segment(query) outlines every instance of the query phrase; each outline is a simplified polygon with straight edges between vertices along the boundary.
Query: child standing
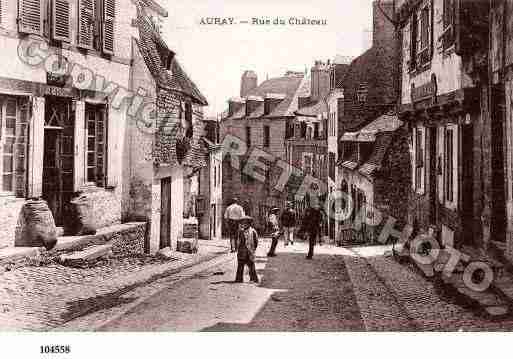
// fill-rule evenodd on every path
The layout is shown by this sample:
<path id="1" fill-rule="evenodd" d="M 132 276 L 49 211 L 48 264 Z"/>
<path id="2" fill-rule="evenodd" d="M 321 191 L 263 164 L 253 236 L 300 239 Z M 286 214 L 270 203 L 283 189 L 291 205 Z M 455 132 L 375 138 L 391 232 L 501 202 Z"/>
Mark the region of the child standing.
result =
<path id="1" fill-rule="evenodd" d="M 258 245 L 258 235 L 255 229 L 251 225 L 253 218 L 248 216 L 245 216 L 240 219 L 239 226 L 239 231 L 237 237 L 237 256 L 238 264 L 235 282 L 242 283 L 243 279 L 244 267 L 247 265 L 249 269 L 250 280 L 258 284 L 259 280 L 256 272 L 255 263 L 255 252 Z"/>

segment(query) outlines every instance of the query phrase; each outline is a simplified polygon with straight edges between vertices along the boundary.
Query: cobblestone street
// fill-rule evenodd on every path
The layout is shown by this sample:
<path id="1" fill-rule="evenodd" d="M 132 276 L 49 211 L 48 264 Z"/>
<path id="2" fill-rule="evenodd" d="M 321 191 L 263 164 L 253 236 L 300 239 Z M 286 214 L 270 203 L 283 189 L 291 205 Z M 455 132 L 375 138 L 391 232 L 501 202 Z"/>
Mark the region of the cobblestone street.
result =
<path id="1" fill-rule="evenodd" d="M 39 267 L 18 268 L 1 275 L 0 295 L 1 301 L 0 321 L 2 330 L 113 331 L 325 331 L 447 331 L 510 330 L 513 326 L 513 317 L 493 321 L 484 317 L 468 306 L 464 306 L 409 266 L 400 264 L 383 254 L 389 247 L 338 248 L 329 245 L 317 246 L 313 261 L 305 260 L 307 246 L 301 242 L 285 248 L 280 242 L 277 257 L 269 259 L 265 256 L 270 240 L 263 239 L 258 250 L 257 270 L 261 280 L 259 285 L 247 283 L 234 284 L 236 260 L 233 254 L 226 253 L 226 242 L 202 242 L 200 253 L 170 262 L 155 260 L 144 262 L 127 259 L 86 269 L 68 268 L 55 264 Z"/>

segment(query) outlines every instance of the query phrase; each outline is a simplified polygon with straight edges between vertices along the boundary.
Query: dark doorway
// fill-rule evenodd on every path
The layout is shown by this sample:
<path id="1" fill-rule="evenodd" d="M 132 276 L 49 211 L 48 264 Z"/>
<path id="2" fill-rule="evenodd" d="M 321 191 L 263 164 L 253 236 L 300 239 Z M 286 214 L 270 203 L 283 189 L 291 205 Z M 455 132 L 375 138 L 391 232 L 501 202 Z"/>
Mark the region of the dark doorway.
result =
<path id="1" fill-rule="evenodd" d="M 472 123 L 467 125 L 462 125 L 462 133 L 461 137 L 462 145 L 461 155 L 462 161 L 462 212 L 464 244 L 472 244 L 473 232 L 473 208 L 474 204 L 473 189 L 473 170 L 474 172 L 473 163 L 473 127 Z"/>
<path id="2" fill-rule="evenodd" d="M 216 236 L 216 230 L 217 226 L 216 219 L 217 218 L 216 213 L 216 204 L 212 204 L 211 207 L 211 222 L 210 220 L 211 225 L 210 232 L 210 239 L 214 239 Z"/>
<path id="3" fill-rule="evenodd" d="M 492 194 L 492 199 L 491 204 L 492 208 L 491 225 L 491 241 L 506 242 L 507 214 L 506 216 L 505 188 L 504 157 L 503 132 L 503 126 L 505 118 L 505 95 L 504 84 L 494 86 L 492 94 L 491 143 L 491 152 L 492 180 L 491 186 Z"/>
<path id="4" fill-rule="evenodd" d="M 168 247 L 171 245 L 171 177 L 166 177 L 161 180 L 161 212 L 160 235 L 160 249 Z"/>
<path id="5" fill-rule="evenodd" d="M 44 144 L 43 182 L 42 195 L 43 199 L 47 201 L 54 217 L 56 225 L 62 225 L 64 217 L 65 219 L 69 211 L 69 205 L 74 193 L 74 116 L 71 106 L 71 102 L 67 99 L 51 97 L 46 99 L 45 112 Z"/>
<path id="6" fill-rule="evenodd" d="M 429 199 L 430 203 L 429 220 L 431 225 L 435 225 L 437 222 L 437 204 L 438 200 L 437 191 L 437 187 L 438 183 L 437 178 L 438 171 L 437 140 L 437 127 L 430 127 L 429 130 L 429 171 L 428 175 L 429 177 Z"/>

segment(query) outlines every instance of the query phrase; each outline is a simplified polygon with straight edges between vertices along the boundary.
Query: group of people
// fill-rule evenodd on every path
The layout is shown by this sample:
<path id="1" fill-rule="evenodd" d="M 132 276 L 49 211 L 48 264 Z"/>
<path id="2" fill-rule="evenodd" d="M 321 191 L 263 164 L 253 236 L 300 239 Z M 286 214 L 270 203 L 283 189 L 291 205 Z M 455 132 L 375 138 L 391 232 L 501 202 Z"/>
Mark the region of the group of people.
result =
<path id="1" fill-rule="evenodd" d="M 230 238 L 230 242 L 231 252 L 237 252 L 237 258 L 238 262 L 235 282 L 242 282 L 244 267 L 247 265 L 249 269 L 250 280 L 254 282 L 258 283 L 258 278 L 255 267 L 255 252 L 258 246 L 258 234 L 252 225 L 253 223 L 253 218 L 246 215 L 243 207 L 239 205 L 237 198 L 234 198 L 231 205 L 227 208 L 224 215 Z M 271 228 L 271 245 L 267 257 L 276 257 L 275 251 L 280 237 L 284 236 L 284 242 L 285 246 L 294 245 L 294 233 L 297 226 L 296 215 L 291 202 L 288 202 L 286 207 L 282 212 L 277 206 L 271 209 L 268 216 L 267 221 Z M 323 234 L 321 230 L 324 219 L 324 214 L 317 201 L 309 204 L 303 215 L 299 229 L 298 234 L 309 241 L 309 250 L 306 259 L 312 260 L 314 252 L 314 247 L 318 238 Z"/>

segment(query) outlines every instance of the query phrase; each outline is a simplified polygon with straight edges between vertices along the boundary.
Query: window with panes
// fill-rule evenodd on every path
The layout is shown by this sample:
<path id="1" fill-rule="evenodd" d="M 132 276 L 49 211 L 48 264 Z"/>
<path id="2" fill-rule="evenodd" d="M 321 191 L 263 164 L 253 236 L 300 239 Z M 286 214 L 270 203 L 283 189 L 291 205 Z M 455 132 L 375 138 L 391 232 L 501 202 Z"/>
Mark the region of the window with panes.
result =
<path id="1" fill-rule="evenodd" d="M 86 179 L 88 183 L 93 183 L 100 187 L 106 187 L 107 147 L 107 127 L 106 110 L 105 106 L 91 105 L 86 105 L 86 119 L 85 123 L 86 127 L 86 139 L 87 143 L 86 148 Z"/>
<path id="2" fill-rule="evenodd" d="M 1 143 L 2 153 L 1 170 L 2 174 L 1 181 L 1 186 L 2 192 L 14 192 L 15 188 L 15 154 L 16 130 L 16 125 L 19 112 L 18 100 L 14 97 L 6 97 L 0 98 L 1 108 Z"/>

